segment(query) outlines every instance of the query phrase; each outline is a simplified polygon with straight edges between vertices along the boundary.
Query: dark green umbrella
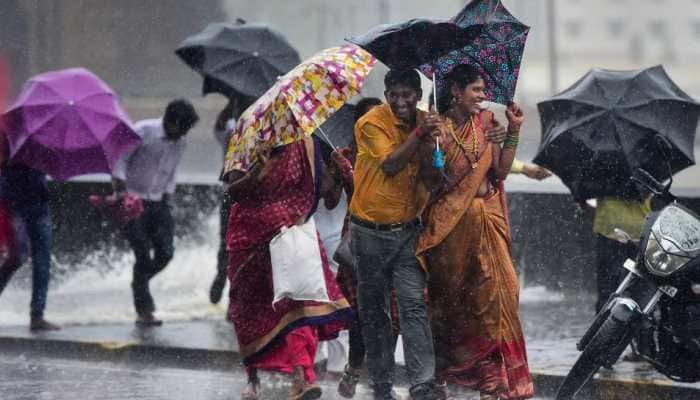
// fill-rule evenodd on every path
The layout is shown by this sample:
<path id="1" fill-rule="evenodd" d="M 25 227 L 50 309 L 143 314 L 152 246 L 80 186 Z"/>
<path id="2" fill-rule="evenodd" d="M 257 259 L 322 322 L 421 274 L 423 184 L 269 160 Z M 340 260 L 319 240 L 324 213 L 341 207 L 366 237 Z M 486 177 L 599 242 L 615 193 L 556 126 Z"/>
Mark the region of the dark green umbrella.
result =
<path id="1" fill-rule="evenodd" d="M 640 167 L 661 180 L 668 178 L 668 165 L 674 173 L 694 164 L 694 140 L 700 114 L 700 105 L 674 84 L 660 65 L 648 69 L 629 71 L 592 70 L 569 88 L 549 100 L 538 104 L 542 126 L 542 139 L 535 162 L 558 175 L 577 200 L 610 196 L 634 199 L 641 195 L 636 186 L 630 179 Z M 664 142 L 671 144 L 669 153 L 662 148 Z"/>
<path id="2" fill-rule="evenodd" d="M 241 20 L 233 23 L 211 23 L 202 31 L 186 39 L 175 52 L 183 61 L 204 77 L 203 93 L 219 92 L 228 96 L 241 95 L 258 98 L 274 84 L 278 76 L 283 75 L 300 63 L 299 54 L 284 37 L 283 35 L 267 26 L 258 24 L 248 24 Z"/>

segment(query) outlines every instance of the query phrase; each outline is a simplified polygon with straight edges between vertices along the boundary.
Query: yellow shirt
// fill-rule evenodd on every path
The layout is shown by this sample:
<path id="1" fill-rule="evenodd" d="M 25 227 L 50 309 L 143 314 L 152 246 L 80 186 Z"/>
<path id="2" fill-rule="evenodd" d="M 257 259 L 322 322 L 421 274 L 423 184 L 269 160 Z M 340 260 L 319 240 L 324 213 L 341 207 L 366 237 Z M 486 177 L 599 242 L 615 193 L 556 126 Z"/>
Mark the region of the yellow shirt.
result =
<path id="1" fill-rule="evenodd" d="M 595 213 L 593 228 L 593 232 L 604 236 L 611 239 L 615 239 L 614 231 L 615 227 L 626 232 L 634 239 L 638 239 L 641 235 L 646 215 L 651 212 L 651 199 L 649 198 L 642 202 L 638 201 L 630 201 L 614 198 L 598 198 Z"/>
<path id="2" fill-rule="evenodd" d="M 427 199 L 427 192 L 420 183 L 417 175 L 418 167 L 418 159 L 417 155 L 397 174 L 390 177 L 380 168 L 384 160 L 404 142 L 414 129 L 404 124 L 394 116 L 388 104 L 383 104 L 372 109 L 355 124 L 355 135 L 358 151 L 354 171 L 354 192 L 350 207 L 351 214 L 364 220 L 384 224 L 408 222 L 419 215 Z M 418 111 L 418 120 L 423 119 L 424 112 Z"/>

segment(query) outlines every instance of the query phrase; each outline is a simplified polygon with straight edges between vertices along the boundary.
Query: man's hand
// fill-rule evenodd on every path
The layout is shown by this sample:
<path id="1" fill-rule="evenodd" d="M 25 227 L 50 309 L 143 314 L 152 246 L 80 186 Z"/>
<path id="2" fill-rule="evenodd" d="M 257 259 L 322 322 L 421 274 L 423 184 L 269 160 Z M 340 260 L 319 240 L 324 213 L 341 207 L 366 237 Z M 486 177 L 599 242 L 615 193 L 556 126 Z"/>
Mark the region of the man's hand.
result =
<path id="1" fill-rule="evenodd" d="M 551 176 L 552 174 L 550 171 L 538 165 L 531 163 L 524 163 L 523 166 L 522 173 L 529 178 L 537 180 L 543 180 Z"/>
<path id="2" fill-rule="evenodd" d="M 439 127 L 442 123 L 442 117 L 438 113 L 433 110 L 427 113 L 424 119 L 418 129 L 421 132 L 420 137 L 425 138 L 428 136 L 433 136 L 435 130 L 439 129 Z"/>
<path id="3" fill-rule="evenodd" d="M 515 102 L 511 102 L 507 107 L 505 112 L 508 123 L 508 133 L 512 135 L 518 135 L 521 127 L 525 119 L 524 114 L 522 110 Z"/>
<path id="4" fill-rule="evenodd" d="M 112 183 L 113 191 L 115 194 L 119 194 L 125 192 L 126 190 L 126 186 L 124 181 L 120 179 L 113 177 L 112 178 Z"/>
<path id="5" fill-rule="evenodd" d="M 497 120 L 493 119 L 491 127 L 485 130 L 485 136 L 486 140 L 492 143 L 496 143 L 498 144 L 504 142 L 506 138 L 507 134 L 506 128 L 501 125 Z"/>

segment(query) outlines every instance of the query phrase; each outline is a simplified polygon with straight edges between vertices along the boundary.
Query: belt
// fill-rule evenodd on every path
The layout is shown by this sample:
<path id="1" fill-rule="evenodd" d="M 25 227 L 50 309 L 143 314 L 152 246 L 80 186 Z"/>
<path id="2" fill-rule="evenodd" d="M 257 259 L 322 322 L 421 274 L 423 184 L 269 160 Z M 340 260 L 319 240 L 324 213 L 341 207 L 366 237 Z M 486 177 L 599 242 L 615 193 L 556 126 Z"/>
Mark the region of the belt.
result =
<path id="1" fill-rule="evenodd" d="M 384 224 L 376 223 L 364 220 L 357 217 L 353 215 L 350 215 L 350 221 L 356 225 L 371 229 L 382 231 L 399 231 L 409 227 L 417 226 L 421 224 L 420 218 L 416 218 L 410 221 L 402 223 Z"/>

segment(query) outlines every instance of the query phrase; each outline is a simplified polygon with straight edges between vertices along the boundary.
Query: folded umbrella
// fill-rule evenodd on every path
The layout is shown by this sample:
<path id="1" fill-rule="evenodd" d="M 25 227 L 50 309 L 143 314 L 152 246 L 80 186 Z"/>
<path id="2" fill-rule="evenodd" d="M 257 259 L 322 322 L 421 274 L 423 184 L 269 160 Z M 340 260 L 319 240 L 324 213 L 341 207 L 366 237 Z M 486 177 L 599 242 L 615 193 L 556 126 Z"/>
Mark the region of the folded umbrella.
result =
<path id="1" fill-rule="evenodd" d="M 349 99 L 358 94 L 367 76 L 376 62 L 375 58 L 365 51 L 355 46 L 346 45 L 327 49 L 320 52 L 303 62 L 283 77 L 260 98 L 241 115 L 229 144 L 223 171 L 224 175 L 234 170 L 246 171 L 255 160 L 255 148 L 262 143 L 267 143 L 273 146 L 281 146 L 301 140 L 316 131 L 330 116 L 341 108 Z"/>
<path id="2" fill-rule="evenodd" d="M 410 69 L 435 60 L 439 57 L 455 49 L 461 48 L 474 39 L 480 34 L 481 26 L 461 27 L 451 22 L 443 20 L 419 19 L 413 19 L 400 23 L 379 25 L 362 35 L 349 37 L 346 40 L 361 47 L 373 55 L 391 69 Z"/>
<path id="3" fill-rule="evenodd" d="M 12 161 L 43 171 L 58 180 L 65 180 L 73 176 L 90 173 L 110 173 L 120 156 L 140 143 L 140 138 L 134 131 L 131 123 L 113 91 L 94 74 L 84 68 L 76 68 L 50 72 L 33 77 L 25 85 L 18 98 L 5 114 L 10 155 Z"/>
<path id="4" fill-rule="evenodd" d="M 175 52 L 183 61 L 204 77 L 203 93 L 218 92 L 228 96 L 245 96 L 256 98 L 260 96 L 276 82 L 277 77 L 286 73 L 300 62 L 298 53 L 285 38 L 282 34 L 265 25 L 244 23 L 240 21 L 233 23 L 211 23 L 202 31 L 186 39 Z"/>
<path id="5" fill-rule="evenodd" d="M 662 181 L 669 177 L 668 164 L 672 174 L 694 164 L 694 138 L 700 114 L 700 105 L 674 84 L 661 66 L 635 71 L 592 70 L 569 88 L 551 99 L 538 104 L 542 126 L 542 140 L 534 161 L 559 176 L 577 200 L 608 196 L 637 199 L 643 195 L 630 179 L 640 167 Z M 671 145 L 670 153 L 664 150 L 657 136 L 661 137 Z"/>
<path id="6" fill-rule="evenodd" d="M 525 45 L 530 28 L 521 22 L 508 11 L 500 0 L 473 0 L 459 14 L 452 19 L 455 24 L 464 28 L 476 27 L 480 28 L 480 35 L 461 48 L 452 51 L 430 62 L 420 66 L 420 70 L 429 78 L 436 74 L 438 91 L 444 90 L 444 77 L 456 66 L 462 64 L 470 64 L 479 70 L 485 82 L 485 92 L 487 100 L 507 105 L 513 99 L 515 92 Z"/>

